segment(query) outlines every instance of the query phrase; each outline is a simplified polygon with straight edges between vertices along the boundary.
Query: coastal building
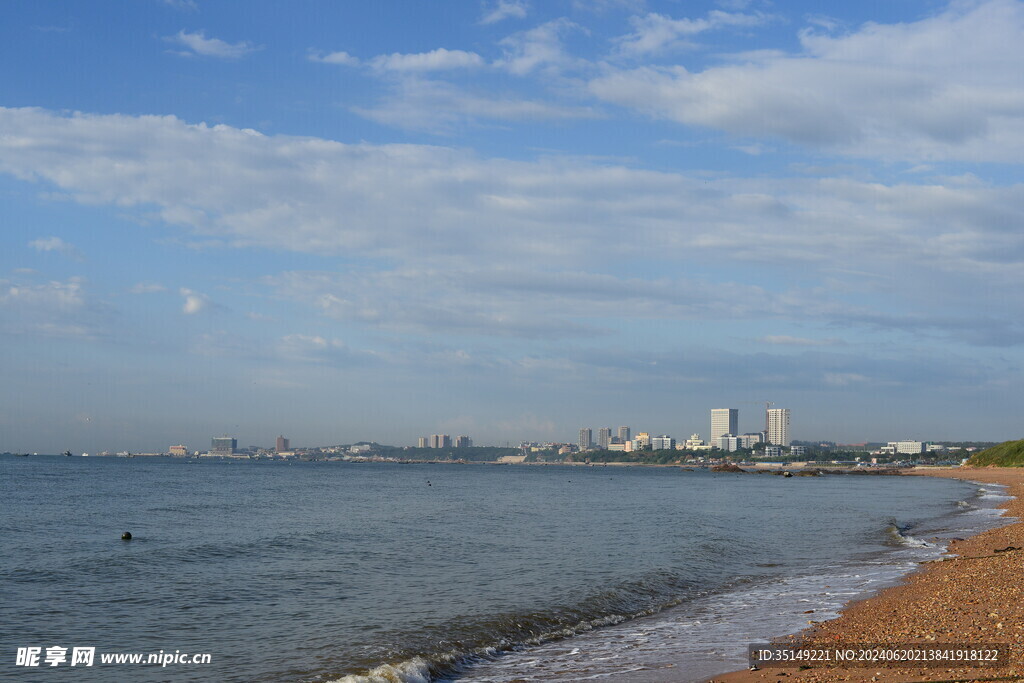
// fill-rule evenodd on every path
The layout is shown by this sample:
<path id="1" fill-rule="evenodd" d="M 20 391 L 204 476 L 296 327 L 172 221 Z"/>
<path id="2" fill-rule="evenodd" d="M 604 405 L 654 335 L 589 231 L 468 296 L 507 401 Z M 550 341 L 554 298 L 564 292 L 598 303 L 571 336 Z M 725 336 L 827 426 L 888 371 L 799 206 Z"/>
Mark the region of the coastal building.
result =
<path id="1" fill-rule="evenodd" d="M 891 446 L 896 454 L 919 454 L 924 452 L 924 443 L 919 441 L 903 440 L 905 441 L 889 442 L 888 445 Z"/>
<path id="2" fill-rule="evenodd" d="M 633 440 L 636 450 L 642 450 L 651 447 L 651 438 L 648 432 L 641 432 L 636 434 Z"/>
<path id="3" fill-rule="evenodd" d="M 620 443 L 625 443 L 631 439 L 631 430 L 629 426 L 620 426 L 618 429 L 618 438 Z"/>
<path id="4" fill-rule="evenodd" d="M 215 437 L 212 439 L 211 452 L 212 455 L 233 455 L 237 449 L 237 439 L 232 437 Z"/>
<path id="5" fill-rule="evenodd" d="M 738 431 L 738 409 L 733 408 L 711 409 L 711 423 L 710 444 L 717 445 L 720 438 L 724 435 L 735 435 Z"/>
<path id="6" fill-rule="evenodd" d="M 800 457 L 806 456 L 806 446 L 790 446 L 790 456 L 795 458 Z"/>
<path id="7" fill-rule="evenodd" d="M 767 423 L 768 438 L 767 443 L 780 446 L 787 447 L 790 445 L 790 409 L 784 408 L 770 408 L 766 410 L 767 418 Z"/>
<path id="8" fill-rule="evenodd" d="M 704 441 L 700 436 L 701 435 L 695 433 L 691 435 L 691 437 L 685 441 L 685 448 L 689 450 L 699 449 L 703 448 L 707 446 Z"/>
<path id="9" fill-rule="evenodd" d="M 743 434 L 738 436 L 740 448 L 751 449 L 756 445 L 765 441 L 765 433 L 761 432 L 757 433 L 749 433 Z"/>
<path id="10" fill-rule="evenodd" d="M 169 451 L 170 455 L 178 457 L 183 457 L 188 455 L 188 449 L 183 445 L 170 446 Z"/>
<path id="11" fill-rule="evenodd" d="M 734 452 L 738 450 L 740 446 L 739 437 L 731 434 L 726 434 L 719 437 L 717 445 L 722 450 L 730 452 Z"/>
<path id="12" fill-rule="evenodd" d="M 606 450 L 612 451 L 616 451 L 625 452 L 626 450 L 626 444 L 622 443 L 610 443 Z"/>
<path id="13" fill-rule="evenodd" d="M 275 449 L 277 453 L 285 452 L 290 450 L 290 440 L 286 438 L 279 434 L 276 441 L 276 445 Z"/>
<path id="14" fill-rule="evenodd" d="M 417 446 L 419 448 L 428 448 L 428 437 L 418 437 Z"/>
<path id="15" fill-rule="evenodd" d="M 675 449 L 676 443 L 675 439 L 673 437 L 666 435 L 663 435 L 651 438 L 651 446 L 652 450 L 671 450 Z"/>
<path id="16" fill-rule="evenodd" d="M 609 445 L 612 441 L 611 436 L 611 428 L 600 428 L 598 434 L 598 446 L 600 449 L 607 450 Z"/>
<path id="17" fill-rule="evenodd" d="M 445 434 L 437 434 L 435 435 L 431 435 L 430 440 L 430 448 L 448 448 L 452 445 L 450 436 Z"/>
<path id="18" fill-rule="evenodd" d="M 590 450 L 593 446 L 592 430 L 589 428 L 581 428 L 579 431 L 579 437 L 578 446 L 580 451 Z"/>
<path id="19" fill-rule="evenodd" d="M 472 441 L 469 436 L 463 435 L 458 435 L 455 440 L 455 444 L 454 444 L 456 448 L 467 448 L 472 447 Z"/>
<path id="20" fill-rule="evenodd" d="M 768 445 L 765 450 L 765 456 L 771 458 L 783 458 L 783 451 L 782 447 L 778 446 Z"/>

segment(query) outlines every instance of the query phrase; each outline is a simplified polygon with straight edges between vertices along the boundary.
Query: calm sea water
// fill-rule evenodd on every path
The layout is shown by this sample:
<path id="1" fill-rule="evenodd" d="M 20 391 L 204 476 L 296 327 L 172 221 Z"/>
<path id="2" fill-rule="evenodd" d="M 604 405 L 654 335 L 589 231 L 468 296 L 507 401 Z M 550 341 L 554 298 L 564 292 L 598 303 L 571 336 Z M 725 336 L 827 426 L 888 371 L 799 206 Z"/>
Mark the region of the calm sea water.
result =
<path id="1" fill-rule="evenodd" d="M 357 681 L 362 680 L 695 680 L 743 665 L 746 644 L 801 629 L 809 619 L 829 618 L 849 598 L 891 582 L 920 560 L 941 553 L 943 539 L 1000 523 L 991 508 L 1001 500 L 997 488 L 942 479 L 838 476 L 806 478 L 685 472 L 678 469 L 247 462 L 37 456 L 0 458 L 0 674 L 31 680 Z M 58 645 L 128 653 L 212 653 L 211 665 L 15 667 L 17 647 Z"/>

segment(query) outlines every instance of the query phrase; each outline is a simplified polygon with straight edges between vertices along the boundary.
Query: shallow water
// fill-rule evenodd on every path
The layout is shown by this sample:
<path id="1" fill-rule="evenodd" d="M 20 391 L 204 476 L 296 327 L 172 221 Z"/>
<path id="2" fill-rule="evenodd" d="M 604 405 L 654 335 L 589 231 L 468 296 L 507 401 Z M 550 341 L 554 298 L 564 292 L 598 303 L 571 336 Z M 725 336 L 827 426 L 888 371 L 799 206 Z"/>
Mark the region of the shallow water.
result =
<path id="1" fill-rule="evenodd" d="M 1 672 L 49 679 L 70 667 L 44 670 L 13 666 L 17 646 L 95 646 L 99 652 L 210 652 L 209 665 L 131 666 L 131 680 L 354 680 L 371 670 L 409 680 L 446 679 L 494 681 L 597 678 L 695 680 L 742 664 L 746 643 L 798 629 L 809 617 L 825 618 L 849 598 L 892 581 L 919 560 L 942 552 L 942 539 L 998 523 L 991 509 L 1000 499 L 978 497 L 979 486 L 950 480 L 890 477 L 791 478 L 687 472 L 676 469 L 191 461 L 166 459 L 70 458 L 0 458 L 0 495 L 7 513 L 0 522 L 2 591 L 0 609 Z M 109 680 L 131 664 L 74 669 L 74 680 Z M 130 543 L 119 540 L 126 529 L 136 537 Z"/>

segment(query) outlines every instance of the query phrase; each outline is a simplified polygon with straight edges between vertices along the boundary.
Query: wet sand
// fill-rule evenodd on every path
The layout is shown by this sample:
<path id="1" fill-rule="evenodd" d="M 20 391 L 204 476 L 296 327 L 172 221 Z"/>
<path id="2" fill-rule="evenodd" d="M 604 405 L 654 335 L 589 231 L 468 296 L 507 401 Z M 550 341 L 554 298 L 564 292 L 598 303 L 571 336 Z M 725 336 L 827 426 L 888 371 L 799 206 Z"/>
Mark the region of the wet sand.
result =
<path id="1" fill-rule="evenodd" d="M 903 583 L 845 608 L 838 619 L 815 625 L 800 634 L 779 639 L 821 645 L 872 643 L 897 645 L 902 643 L 1011 644 L 1008 664 L 999 668 L 945 665 L 915 668 L 882 666 L 856 667 L 816 664 L 806 669 L 770 667 L 721 675 L 710 680 L 720 683 L 779 681 L 874 681 L 897 682 L 920 681 L 1024 681 L 1024 522 L 1018 522 L 951 543 L 949 550 L 957 557 L 943 561 L 926 563 Z M 914 470 L 907 474 L 944 477 L 1007 485 L 1015 499 L 1004 505 L 1009 516 L 1024 520 L 1024 468 L 952 468 Z"/>

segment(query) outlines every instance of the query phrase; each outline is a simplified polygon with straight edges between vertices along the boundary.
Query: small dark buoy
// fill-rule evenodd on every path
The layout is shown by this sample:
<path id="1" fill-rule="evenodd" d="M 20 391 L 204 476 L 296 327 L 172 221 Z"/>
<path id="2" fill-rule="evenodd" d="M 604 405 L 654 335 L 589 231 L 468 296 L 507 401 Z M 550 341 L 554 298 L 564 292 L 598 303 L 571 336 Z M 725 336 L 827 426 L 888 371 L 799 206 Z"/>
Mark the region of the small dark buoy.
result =
<path id="1" fill-rule="evenodd" d="M 131 533 L 126 531 L 121 535 L 121 539 L 126 541 L 131 540 L 132 540 L 132 535 Z"/>

